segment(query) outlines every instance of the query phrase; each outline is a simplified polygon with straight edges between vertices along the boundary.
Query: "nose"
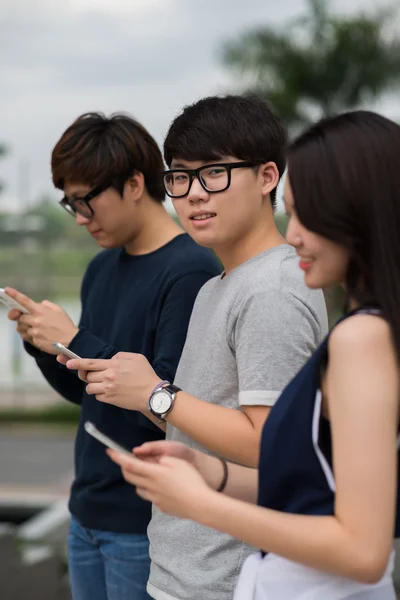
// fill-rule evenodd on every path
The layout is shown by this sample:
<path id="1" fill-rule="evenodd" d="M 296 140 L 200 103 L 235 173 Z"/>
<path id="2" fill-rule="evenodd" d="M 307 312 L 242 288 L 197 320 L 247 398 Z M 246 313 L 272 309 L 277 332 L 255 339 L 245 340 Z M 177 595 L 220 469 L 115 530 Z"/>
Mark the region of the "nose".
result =
<path id="1" fill-rule="evenodd" d="M 285 237 L 288 243 L 296 248 L 298 248 L 301 244 L 301 238 L 300 233 L 297 228 L 293 218 L 290 218 L 288 224 Z"/>
<path id="2" fill-rule="evenodd" d="M 91 219 L 84 216 L 77 212 L 75 216 L 75 220 L 77 225 L 81 226 L 85 226 L 89 223 Z"/>
<path id="3" fill-rule="evenodd" d="M 189 202 L 193 204 L 199 202 L 207 202 L 209 199 L 209 194 L 202 186 L 199 181 L 197 177 L 194 177 L 192 183 L 191 187 L 187 196 Z"/>

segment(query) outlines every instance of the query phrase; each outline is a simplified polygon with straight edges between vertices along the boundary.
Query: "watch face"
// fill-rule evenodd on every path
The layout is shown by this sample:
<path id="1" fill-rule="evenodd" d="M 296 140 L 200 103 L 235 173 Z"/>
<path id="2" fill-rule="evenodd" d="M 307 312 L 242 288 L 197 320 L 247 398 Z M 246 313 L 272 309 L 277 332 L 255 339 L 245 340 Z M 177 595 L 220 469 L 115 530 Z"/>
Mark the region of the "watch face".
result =
<path id="1" fill-rule="evenodd" d="M 169 393 L 164 391 L 158 391 L 153 395 L 151 402 L 152 409 L 158 414 L 163 414 L 168 411 L 171 406 L 172 401 L 171 397 Z"/>

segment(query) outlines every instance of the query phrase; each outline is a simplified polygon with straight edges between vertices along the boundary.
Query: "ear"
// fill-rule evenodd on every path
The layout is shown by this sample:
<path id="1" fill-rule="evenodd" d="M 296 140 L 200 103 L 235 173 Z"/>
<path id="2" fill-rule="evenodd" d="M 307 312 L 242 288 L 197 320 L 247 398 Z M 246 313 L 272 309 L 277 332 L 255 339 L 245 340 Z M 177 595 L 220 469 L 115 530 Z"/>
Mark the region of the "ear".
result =
<path id="1" fill-rule="evenodd" d="M 135 171 L 133 175 L 129 178 L 125 184 L 124 195 L 128 197 L 135 202 L 138 202 L 142 197 L 145 191 L 145 182 L 143 173 L 139 171 Z"/>
<path id="2" fill-rule="evenodd" d="M 270 194 L 272 190 L 276 188 L 278 184 L 280 179 L 278 169 L 274 162 L 269 162 L 260 166 L 259 170 L 259 174 L 262 180 L 262 190 L 263 196 Z"/>

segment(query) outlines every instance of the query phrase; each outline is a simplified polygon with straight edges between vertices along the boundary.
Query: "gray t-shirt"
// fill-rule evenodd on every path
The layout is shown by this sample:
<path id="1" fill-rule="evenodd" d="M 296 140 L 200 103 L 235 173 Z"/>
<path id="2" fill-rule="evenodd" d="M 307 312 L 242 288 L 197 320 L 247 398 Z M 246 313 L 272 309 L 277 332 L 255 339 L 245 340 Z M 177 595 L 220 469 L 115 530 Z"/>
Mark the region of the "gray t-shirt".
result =
<path id="1" fill-rule="evenodd" d="M 184 348 L 174 382 L 186 392 L 210 403 L 237 409 L 245 405 L 273 405 L 281 391 L 303 365 L 326 335 L 328 327 L 325 303 L 322 292 L 308 289 L 304 282 L 304 275 L 298 267 L 298 258 L 292 247 L 284 244 L 261 254 L 242 264 L 226 276 L 213 278 L 203 286 L 195 303 Z M 153 516 L 148 530 L 152 563 L 148 589 L 149 594 L 157 600 L 231 600 L 242 563 L 252 549 L 236 539 L 190 521 L 168 516 L 153 507 Z M 166 438 L 182 442 L 192 447 L 205 451 L 201 446 L 176 428 L 168 425 Z"/>

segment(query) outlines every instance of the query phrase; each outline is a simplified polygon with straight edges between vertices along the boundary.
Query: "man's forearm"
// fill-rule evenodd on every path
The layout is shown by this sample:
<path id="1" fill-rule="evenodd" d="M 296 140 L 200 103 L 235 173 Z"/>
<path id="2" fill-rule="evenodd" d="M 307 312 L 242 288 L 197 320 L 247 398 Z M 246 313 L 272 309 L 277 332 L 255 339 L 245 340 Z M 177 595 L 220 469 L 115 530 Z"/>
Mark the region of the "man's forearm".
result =
<path id="1" fill-rule="evenodd" d="M 253 467 L 258 465 L 260 434 L 259 430 L 255 428 L 249 418 L 240 410 L 215 405 L 194 397 L 182 391 L 177 394 L 173 408 L 167 417 L 167 422 L 183 432 L 202 446 L 217 455 L 241 464 Z"/>

